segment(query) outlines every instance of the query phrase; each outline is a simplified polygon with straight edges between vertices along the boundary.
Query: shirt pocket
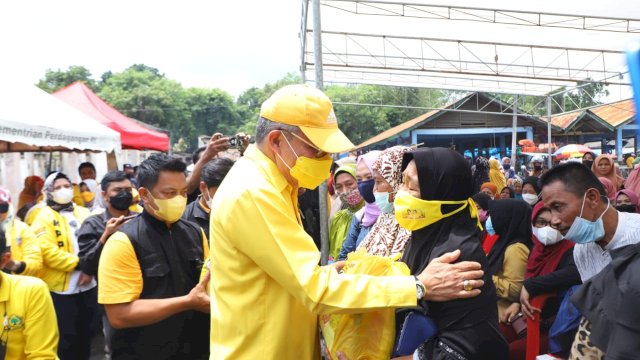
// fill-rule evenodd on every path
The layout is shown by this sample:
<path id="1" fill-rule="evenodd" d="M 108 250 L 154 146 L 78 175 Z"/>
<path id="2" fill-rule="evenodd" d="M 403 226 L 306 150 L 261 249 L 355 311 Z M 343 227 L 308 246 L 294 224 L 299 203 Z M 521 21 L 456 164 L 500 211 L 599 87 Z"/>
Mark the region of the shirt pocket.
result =
<path id="1" fill-rule="evenodd" d="M 194 280 L 194 287 L 198 283 L 202 270 L 204 264 L 206 259 L 203 258 L 203 252 L 196 248 L 192 248 L 185 251 L 186 259 L 183 259 L 186 263 L 188 271 L 188 275 L 193 282 Z"/>
<path id="2" fill-rule="evenodd" d="M 143 285 L 143 295 L 164 294 L 171 291 L 169 287 L 171 283 L 170 278 L 169 280 L 171 270 L 170 267 L 163 258 L 155 254 L 149 254 L 141 258 L 141 269 L 143 273 L 144 280 Z"/>

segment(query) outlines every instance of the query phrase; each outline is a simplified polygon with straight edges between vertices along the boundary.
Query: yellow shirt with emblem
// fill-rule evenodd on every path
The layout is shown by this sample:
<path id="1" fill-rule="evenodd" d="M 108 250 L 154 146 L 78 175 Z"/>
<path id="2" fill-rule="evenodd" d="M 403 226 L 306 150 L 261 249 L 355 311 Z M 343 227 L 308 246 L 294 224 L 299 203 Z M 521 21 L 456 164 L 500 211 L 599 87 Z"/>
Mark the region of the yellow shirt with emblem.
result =
<path id="1" fill-rule="evenodd" d="M 212 260 L 211 265 L 211 359 L 316 359 L 320 357 L 317 318 L 319 314 L 342 313 L 356 313 L 383 307 L 408 307 L 416 305 L 416 285 L 413 277 L 378 277 L 338 274 L 334 267 L 319 267 L 320 254 L 311 237 L 304 232 L 298 213 L 297 190 L 291 187 L 272 161 L 254 146 L 250 146 L 243 157 L 234 165 L 217 191 L 213 201 L 210 231 Z"/>
<path id="2" fill-rule="evenodd" d="M 47 285 L 40 279 L 28 276 L 10 275 L 0 272 L 0 309 L 4 318 L 4 330 L 2 336 L 2 341 L 7 341 L 6 360 L 48 360 L 57 359 L 57 348 L 59 339 L 55 309 Z"/>

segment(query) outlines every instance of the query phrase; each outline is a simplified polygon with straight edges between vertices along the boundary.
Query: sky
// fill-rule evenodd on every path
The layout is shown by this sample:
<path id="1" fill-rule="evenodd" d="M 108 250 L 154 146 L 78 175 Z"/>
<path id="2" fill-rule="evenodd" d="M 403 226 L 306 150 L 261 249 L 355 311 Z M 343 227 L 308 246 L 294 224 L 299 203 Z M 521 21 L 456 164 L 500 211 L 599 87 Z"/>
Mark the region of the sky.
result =
<path id="1" fill-rule="evenodd" d="M 301 1 L 295 0 L 190 0 L 174 1 L 154 0 L 105 1 L 69 0 L 43 1 L 22 0 L 1 2 L 0 9 L 0 80 L 22 83 L 35 83 L 44 76 L 46 69 L 65 69 L 72 64 L 86 66 L 96 79 L 106 71 L 120 72 L 132 64 L 140 63 L 157 68 L 167 76 L 187 87 L 221 88 L 236 96 L 249 88 L 278 80 L 287 73 L 298 71 L 300 54 L 298 35 L 300 24 Z"/>
<path id="2" fill-rule="evenodd" d="M 140 63 L 157 68 L 167 76 L 187 87 L 221 88 L 238 97 L 245 89 L 281 79 L 287 72 L 299 72 L 300 42 L 298 36 L 300 26 L 301 0 L 187 0 L 177 1 L 155 0 L 54 0 L 0 1 L 0 81 L 34 84 L 43 77 L 47 69 L 65 69 L 72 65 L 86 66 L 96 79 L 106 71 L 119 72 L 133 64 Z M 640 7 L 628 0 L 611 0 L 607 2 L 592 0 L 546 0 L 514 2 L 510 0 L 488 0 L 480 6 L 508 9 L 515 7 L 524 10 L 543 10 L 551 12 L 577 12 L 613 16 L 622 14 L 640 19 Z M 324 16 L 323 23 L 324 30 L 349 28 L 357 32 L 367 32 L 366 23 L 358 21 L 344 21 L 339 17 Z M 376 30 L 389 33 L 398 28 L 391 21 L 416 21 L 409 19 L 385 19 L 391 26 L 383 29 L 378 21 L 367 22 Z M 480 25 L 472 24 L 457 30 L 461 37 L 478 36 Z M 478 6 L 475 0 L 426 0 L 427 3 L 441 3 Z M 415 26 L 413 34 L 419 29 L 427 36 L 437 36 L 440 28 Z M 549 41 L 549 37 L 536 35 L 541 42 Z M 447 25 L 455 30 L 461 24 L 457 22 Z M 520 28 L 520 32 L 527 32 L 529 28 Z M 571 43 L 578 40 L 569 38 Z"/>

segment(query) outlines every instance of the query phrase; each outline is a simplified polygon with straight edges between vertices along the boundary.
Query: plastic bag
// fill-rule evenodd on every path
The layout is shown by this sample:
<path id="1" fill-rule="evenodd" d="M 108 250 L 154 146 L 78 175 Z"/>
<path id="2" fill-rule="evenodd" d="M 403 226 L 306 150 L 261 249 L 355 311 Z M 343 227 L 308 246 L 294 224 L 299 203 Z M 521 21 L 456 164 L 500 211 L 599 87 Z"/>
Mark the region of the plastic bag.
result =
<path id="1" fill-rule="evenodd" d="M 337 359 L 337 352 L 341 351 L 350 360 L 373 360 L 380 359 L 389 360 L 395 340 L 395 308 L 373 310 L 365 313 L 355 314 L 320 315 L 320 324 L 327 347 L 333 359 Z M 343 271 L 347 274 L 363 274 L 375 276 L 407 276 L 411 273 L 406 264 L 397 261 L 400 256 L 384 257 L 368 255 L 363 248 L 348 255 Z"/>

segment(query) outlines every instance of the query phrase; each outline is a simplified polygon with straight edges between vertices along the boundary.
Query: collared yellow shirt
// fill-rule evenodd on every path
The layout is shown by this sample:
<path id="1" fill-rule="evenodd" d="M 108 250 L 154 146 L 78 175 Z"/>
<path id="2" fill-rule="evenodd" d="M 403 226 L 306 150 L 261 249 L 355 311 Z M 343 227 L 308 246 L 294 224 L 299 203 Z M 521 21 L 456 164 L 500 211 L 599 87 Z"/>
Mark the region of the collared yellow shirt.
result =
<path id="1" fill-rule="evenodd" d="M 300 222 L 297 205 L 297 190 L 290 186 L 272 161 L 254 146 L 250 146 L 243 157 L 232 168 L 214 196 L 210 228 L 211 242 L 211 359 L 318 359 L 319 354 L 317 315 L 333 313 L 355 313 L 382 307 L 416 306 L 416 290 L 414 277 L 379 277 L 340 274 L 332 267 L 319 267 L 320 254 L 310 236 L 306 234 Z"/>
<path id="2" fill-rule="evenodd" d="M 7 349 L 5 360 L 50 360 L 57 359 L 57 348 L 59 339 L 55 309 L 47 285 L 41 280 L 34 277 L 14 275 L 10 275 L 0 272 L 0 315 L 3 319 L 2 341 L 6 341 Z"/>

